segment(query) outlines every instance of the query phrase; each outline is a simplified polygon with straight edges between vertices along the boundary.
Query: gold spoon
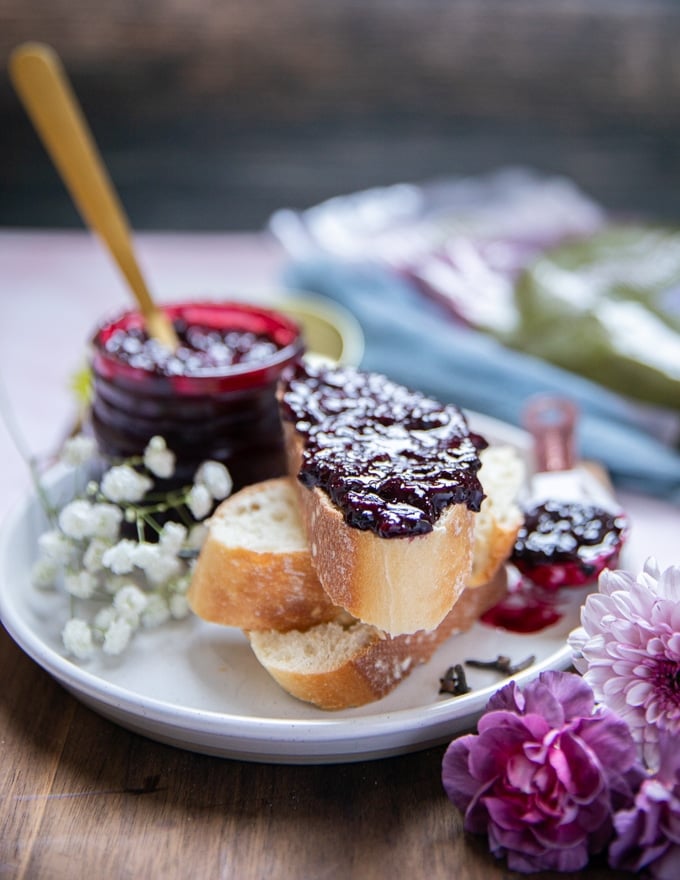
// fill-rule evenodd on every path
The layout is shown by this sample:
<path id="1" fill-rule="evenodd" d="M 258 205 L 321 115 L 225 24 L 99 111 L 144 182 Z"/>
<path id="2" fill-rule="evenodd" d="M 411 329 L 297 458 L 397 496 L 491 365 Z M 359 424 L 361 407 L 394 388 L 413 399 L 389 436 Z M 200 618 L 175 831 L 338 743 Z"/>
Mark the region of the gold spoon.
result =
<path id="1" fill-rule="evenodd" d="M 37 43 L 26 43 L 16 48 L 10 56 L 9 71 L 14 86 L 34 126 L 87 226 L 97 233 L 110 252 L 132 290 L 145 321 L 149 334 L 173 350 L 177 349 L 178 341 L 170 319 L 154 303 L 135 257 L 129 224 L 84 116 L 57 55 L 49 46 Z"/>

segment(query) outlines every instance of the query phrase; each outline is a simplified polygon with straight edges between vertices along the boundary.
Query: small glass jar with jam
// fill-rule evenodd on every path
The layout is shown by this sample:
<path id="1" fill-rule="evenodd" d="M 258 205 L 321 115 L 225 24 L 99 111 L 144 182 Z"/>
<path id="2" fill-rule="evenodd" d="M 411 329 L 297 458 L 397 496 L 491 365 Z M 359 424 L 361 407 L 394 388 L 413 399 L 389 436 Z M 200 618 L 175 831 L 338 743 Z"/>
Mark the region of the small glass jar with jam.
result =
<path id="1" fill-rule="evenodd" d="M 197 467 L 207 458 L 223 462 L 230 471 L 235 488 L 286 473 L 283 437 L 275 393 L 277 382 L 283 370 L 303 355 L 303 340 L 297 323 L 271 309 L 233 302 L 187 302 L 162 307 L 174 325 L 180 344 L 174 353 L 147 335 L 141 313 L 130 310 L 100 325 L 92 339 L 91 362 L 94 389 L 91 416 L 92 428 L 102 454 L 114 458 L 124 458 L 141 454 L 151 437 L 162 435 L 177 458 L 175 481 L 180 485 L 190 483 Z"/>

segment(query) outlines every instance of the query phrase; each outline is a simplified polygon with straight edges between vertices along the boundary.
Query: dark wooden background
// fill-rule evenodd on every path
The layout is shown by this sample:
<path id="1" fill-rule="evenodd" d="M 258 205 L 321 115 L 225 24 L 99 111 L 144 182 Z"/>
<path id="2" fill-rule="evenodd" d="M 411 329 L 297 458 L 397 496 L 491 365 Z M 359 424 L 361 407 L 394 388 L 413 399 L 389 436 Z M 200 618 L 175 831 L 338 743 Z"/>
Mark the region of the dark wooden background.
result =
<path id="1" fill-rule="evenodd" d="M 569 175 L 607 206 L 676 220 L 680 213 L 680 3 L 667 0 L 203 0 L 0 0 L 0 226 L 80 226 L 80 222 L 7 81 L 6 59 L 13 46 L 29 38 L 49 42 L 61 53 L 135 227 L 142 229 L 257 229 L 280 206 L 304 207 L 326 197 L 371 185 L 450 174 L 476 173 L 513 163 Z"/>

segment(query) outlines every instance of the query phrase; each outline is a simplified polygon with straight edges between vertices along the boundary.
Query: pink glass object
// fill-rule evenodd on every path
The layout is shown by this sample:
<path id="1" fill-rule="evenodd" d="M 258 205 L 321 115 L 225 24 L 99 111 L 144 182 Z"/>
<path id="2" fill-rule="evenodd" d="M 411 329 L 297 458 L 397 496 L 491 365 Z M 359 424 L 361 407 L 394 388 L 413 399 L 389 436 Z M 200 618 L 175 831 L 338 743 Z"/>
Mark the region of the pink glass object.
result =
<path id="1" fill-rule="evenodd" d="M 532 481 L 532 497 L 525 506 L 525 524 L 519 535 L 512 560 L 519 570 L 536 585 L 552 590 L 567 586 L 580 586 L 595 580 L 604 568 L 615 565 L 628 532 L 628 520 L 603 482 L 585 467 L 576 463 L 575 433 L 578 416 L 577 408 L 568 400 L 541 396 L 530 401 L 525 411 L 525 425 L 533 438 L 537 472 Z"/>
<path id="2" fill-rule="evenodd" d="M 575 433 L 578 415 L 577 407 L 570 400 L 539 395 L 528 403 L 524 412 L 524 423 L 533 440 L 536 472 L 559 472 L 573 469 L 576 457 L 575 448 Z"/>
<path id="3" fill-rule="evenodd" d="M 532 479 L 531 494 L 524 504 L 525 522 L 519 533 L 511 560 L 517 570 L 509 580 L 508 595 L 481 617 L 483 623 L 515 632 L 528 633 L 540 631 L 558 622 L 562 618 L 565 595 L 559 590 L 582 586 L 595 580 L 604 568 L 615 565 L 628 531 L 628 522 L 606 485 L 588 469 L 577 462 L 575 433 L 579 414 L 574 404 L 562 398 L 540 396 L 531 400 L 525 409 L 524 422 L 534 441 L 535 474 Z"/>
<path id="4" fill-rule="evenodd" d="M 144 334 L 142 317 L 137 311 L 128 311 L 99 327 L 92 341 L 91 363 L 94 381 L 94 393 L 91 414 L 92 427 L 102 454 L 115 458 L 140 455 L 152 436 L 161 434 L 177 458 L 176 484 L 190 483 L 197 467 L 206 459 L 219 460 L 229 468 L 236 488 L 263 479 L 282 475 L 286 471 L 282 431 L 275 394 L 277 382 L 283 370 L 304 353 L 300 328 L 288 318 L 272 310 L 237 303 L 191 302 L 162 307 L 174 323 L 183 344 L 178 357 L 169 357 L 166 350 L 156 349 L 158 357 L 155 361 L 154 346 Z M 192 350 L 192 332 L 204 339 L 215 336 L 221 358 L 213 357 L 209 344 Z M 239 352 L 231 357 L 226 342 L 227 334 L 238 342 Z M 149 347 L 151 358 L 137 354 L 140 345 Z"/>

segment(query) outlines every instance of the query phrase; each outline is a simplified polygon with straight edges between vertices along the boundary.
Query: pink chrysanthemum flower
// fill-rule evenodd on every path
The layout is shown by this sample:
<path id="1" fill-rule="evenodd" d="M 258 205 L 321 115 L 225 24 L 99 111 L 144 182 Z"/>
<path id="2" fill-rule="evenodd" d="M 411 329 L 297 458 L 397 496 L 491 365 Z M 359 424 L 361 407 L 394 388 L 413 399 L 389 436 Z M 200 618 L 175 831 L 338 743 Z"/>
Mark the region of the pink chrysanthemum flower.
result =
<path id="1" fill-rule="evenodd" d="M 659 733 L 663 730 L 675 735 L 680 734 L 680 566 L 673 566 L 661 573 L 654 559 L 649 559 L 637 578 L 627 571 L 604 571 L 599 580 L 599 592 L 587 597 L 581 612 L 581 627 L 572 633 L 569 640 L 574 656 L 574 665 L 592 688 L 596 698 L 617 713 L 628 724 L 648 767 L 653 771 L 659 764 Z"/>

